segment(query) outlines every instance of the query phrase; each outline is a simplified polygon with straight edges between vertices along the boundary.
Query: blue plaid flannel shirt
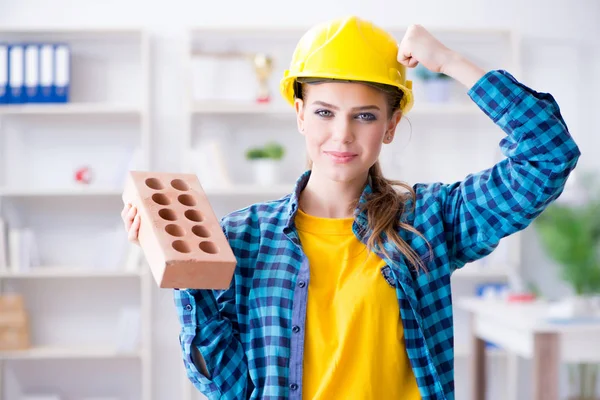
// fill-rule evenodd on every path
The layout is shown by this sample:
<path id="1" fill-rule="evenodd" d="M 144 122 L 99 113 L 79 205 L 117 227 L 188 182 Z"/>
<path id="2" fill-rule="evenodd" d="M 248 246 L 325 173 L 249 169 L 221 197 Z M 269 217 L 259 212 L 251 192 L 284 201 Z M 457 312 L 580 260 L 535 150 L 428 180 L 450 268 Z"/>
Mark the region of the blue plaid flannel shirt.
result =
<path id="1" fill-rule="evenodd" d="M 405 331 L 406 349 L 423 399 L 454 399 L 453 313 L 450 280 L 454 271 L 491 253 L 502 238 L 525 228 L 562 192 L 568 176 L 578 162 L 580 151 L 567 129 L 554 98 L 549 94 L 537 92 L 520 83 L 506 71 L 496 70 L 486 73 L 468 92 L 469 96 L 489 118 L 507 134 L 500 142 L 501 151 L 506 157 L 491 168 L 466 176 L 464 180 L 452 183 L 415 184 L 416 202 L 414 212 L 408 211 L 401 218 L 419 230 L 433 247 L 432 255 L 422 239 L 410 232 L 400 231 L 401 236 L 421 256 L 429 272 L 418 274 L 408 268 L 403 256 L 388 242 L 384 245 L 390 258 L 377 249 L 378 254 L 384 258 L 396 284 L 399 308 Z M 189 378 L 196 388 L 210 399 L 301 399 L 303 371 L 303 348 L 309 274 L 309 267 L 294 226 L 299 194 L 308 180 L 309 170 L 299 178 L 294 192 L 278 200 L 256 204 L 229 214 L 222 219 L 222 226 L 238 262 L 231 288 L 222 291 L 200 290 L 174 290 L 174 296 L 181 326 L 180 341 L 184 362 Z M 366 216 L 356 211 L 353 232 L 364 243 L 368 235 Z M 203 376 L 193 363 L 193 347 L 197 348 L 205 360 L 210 377 Z M 360 201 L 372 191 L 368 184 Z"/>

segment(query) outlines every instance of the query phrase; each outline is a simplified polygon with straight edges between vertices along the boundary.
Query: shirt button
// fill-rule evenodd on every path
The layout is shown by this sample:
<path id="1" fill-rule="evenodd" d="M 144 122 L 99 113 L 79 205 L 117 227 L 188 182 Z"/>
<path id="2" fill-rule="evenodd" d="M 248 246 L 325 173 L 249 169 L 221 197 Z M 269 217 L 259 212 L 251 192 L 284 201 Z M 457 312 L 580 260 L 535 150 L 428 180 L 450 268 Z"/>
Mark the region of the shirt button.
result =
<path id="1" fill-rule="evenodd" d="M 300 327 L 298 326 L 294 326 L 292 329 L 292 330 L 294 333 L 298 333 L 300 331 Z"/>
<path id="2" fill-rule="evenodd" d="M 185 306 L 185 308 L 187 311 L 191 311 L 192 310 L 192 306 L 188 304 L 188 305 Z"/>
<path id="3" fill-rule="evenodd" d="M 298 284 L 298 285 L 300 288 L 304 288 L 306 284 L 304 281 L 300 281 Z"/>
<path id="4" fill-rule="evenodd" d="M 298 385 L 294 383 L 293 383 L 291 384 L 290 385 L 290 389 L 294 391 L 298 389 Z"/>

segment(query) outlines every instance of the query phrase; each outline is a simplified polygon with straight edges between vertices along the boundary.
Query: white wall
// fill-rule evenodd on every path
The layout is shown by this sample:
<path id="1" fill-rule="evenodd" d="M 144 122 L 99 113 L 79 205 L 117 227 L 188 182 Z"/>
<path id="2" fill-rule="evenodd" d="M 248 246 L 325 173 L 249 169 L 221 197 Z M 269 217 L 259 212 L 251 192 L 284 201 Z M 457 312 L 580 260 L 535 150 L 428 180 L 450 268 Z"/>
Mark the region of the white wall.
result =
<path id="1" fill-rule="evenodd" d="M 520 78 L 540 91 L 549 91 L 556 95 L 568 124 L 584 151 L 580 166 L 600 169 L 600 161 L 597 156 L 600 145 L 600 121 L 598 117 L 600 86 L 600 50 L 598 42 L 600 37 L 600 2 L 589 0 L 564 1 L 558 0 L 542 0 L 493 2 L 476 0 L 435 1 L 419 2 L 414 1 L 356 0 L 285 2 L 280 0 L 234 1 L 203 1 L 175 0 L 167 1 L 117 0 L 94 1 L 88 0 L 0 0 L 0 25 L 19 27 L 26 26 L 114 26 L 133 25 L 146 27 L 152 32 L 153 70 L 153 112 L 154 168 L 167 170 L 179 168 L 179 151 L 185 127 L 183 74 L 181 62 L 187 49 L 186 30 L 190 26 L 211 25 L 308 25 L 334 16 L 355 13 L 385 25 L 400 25 L 420 23 L 426 26 L 479 27 L 515 28 L 524 35 L 524 73 Z M 155 350 L 155 400 L 180 399 L 179 370 L 181 364 L 177 339 L 178 328 L 170 291 L 157 292 L 155 299 L 156 318 L 154 328 Z M 554 274 L 553 265 L 543 255 L 533 234 L 527 234 L 524 254 L 526 275 L 538 282 L 546 293 L 553 294 L 565 292 Z"/>

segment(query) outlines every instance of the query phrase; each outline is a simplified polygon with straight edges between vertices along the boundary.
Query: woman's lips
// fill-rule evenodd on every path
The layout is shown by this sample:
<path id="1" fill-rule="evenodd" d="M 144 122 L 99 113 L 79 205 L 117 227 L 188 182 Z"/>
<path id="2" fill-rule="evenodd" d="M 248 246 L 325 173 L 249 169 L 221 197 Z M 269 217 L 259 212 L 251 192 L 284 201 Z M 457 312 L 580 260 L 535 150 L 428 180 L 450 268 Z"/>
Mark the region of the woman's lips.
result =
<path id="1" fill-rule="evenodd" d="M 350 162 L 355 158 L 358 157 L 356 153 L 347 152 L 329 151 L 325 151 L 325 154 L 329 156 L 330 160 L 331 158 L 334 163 L 342 164 Z"/>

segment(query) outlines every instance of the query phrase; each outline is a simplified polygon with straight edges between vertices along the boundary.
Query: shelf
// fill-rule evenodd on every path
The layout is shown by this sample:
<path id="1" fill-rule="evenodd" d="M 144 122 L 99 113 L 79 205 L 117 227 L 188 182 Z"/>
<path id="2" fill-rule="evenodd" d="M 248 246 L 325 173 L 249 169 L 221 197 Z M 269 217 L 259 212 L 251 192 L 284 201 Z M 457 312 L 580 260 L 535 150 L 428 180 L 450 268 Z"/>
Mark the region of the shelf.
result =
<path id="1" fill-rule="evenodd" d="M 12 104 L 0 106 L 0 115 L 130 115 L 137 116 L 143 113 L 142 108 L 131 105 L 108 104 L 96 103 L 62 103 L 54 104 L 50 103 L 44 104 L 28 103 L 30 104 Z"/>
<path id="2" fill-rule="evenodd" d="M 283 196 L 292 192 L 294 189 L 294 185 L 278 185 L 265 187 L 257 185 L 236 185 L 231 187 L 215 188 L 209 188 L 205 189 L 207 196 L 261 196 L 265 195 L 274 196 Z"/>
<path id="3" fill-rule="evenodd" d="M 141 358 L 141 352 L 120 352 L 113 348 L 105 346 L 87 346 L 83 347 L 51 346 L 41 346 L 31 348 L 26 350 L 4 351 L 0 351 L 0 360 L 29 360 L 52 359 L 120 359 Z"/>
<path id="4" fill-rule="evenodd" d="M 134 278 L 142 276 L 145 270 L 132 271 L 120 270 L 106 270 L 87 268 L 61 267 L 43 266 L 45 267 L 37 267 L 33 268 L 28 271 L 10 272 L 10 268 L 6 271 L 0 271 L 0 278 L 7 279 L 36 279 L 59 278 Z"/>
<path id="5" fill-rule="evenodd" d="M 311 28 L 311 25 L 283 25 L 279 26 L 275 25 L 271 26 L 259 25 L 235 25 L 231 26 L 223 25 L 219 25 L 213 26 L 208 25 L 204 26 L 195 26 L 190 29 L 190 33 L 193 37 L 211 34 L 220 35 L 228 35 L 232 36 L 239 35 L 259 35 L 268 37 L 277 36 L 291 37 L 297 41 L 307 30 Z M 508 36 L 512 34 L 511 30 L 496 28 L 479 27 L 469 28 L 461 28 L 440 26 L 428 29 L 435 34 L 461 34 L 473 36 L 487 35 L 498 36 Z M 407 25 L 382 25 L 380 26 L 393 34 L 403 33 L 407 29 Z"/>
<path id="6" fill-rule="evenodd" d="M 193 114 L 214 115 L 257 114 L 261 115 L 282 116 L 296 116 L 293 107 L 282 104 L 266 104 L 238 101 L 200 101 L 192 103 L 191 110 Z M 438 104 L 432 103 L 423 103 L 419 104 L 415 104 L 414 108 L 406 116 L 419 115 L 474 115 L 484 115 L 482 111 L 473 103 L 446 104 L 442 103 Z"/>
<path id="7" fill-rule="evenodd" d="M 191 109 L 193 114 L 254 114 L 277 115 L 283 115 L 294 116 L 295 114 L 293 107 L 282 104 L 267 104 L 238 101 L 200 101 L 192 104 Z"/>
<path id="8" fill-rule="evenodd" d="M 83 187 L 81 188 L 49 189 L 0 189 L 0 197 L 15 198 L 36 198 L 59 197 L 76 197 L 80 196 L 89 197 L 122 197 L 122 189 L 98 188 L 91 188 Z M 251 196 L 270 195 L 282 196 L 289 193 L 294 189 L 294 185 L 277 185 L 268 187 L 256 185 L 235 185 L 230 187 L 214 188 L 205 188 L 206 194 L 210 196 L 242 196 L 247 195 Z"/>
<path id="9" fill-rule="evenodd" d="M 140 36 L 144 31 L 142 27 L 77 27 L 62 27 L 58 28 L 52 27 L 15 27 L 5 26 L 0 29 L 0 35 L 11 34 L 25 34 L 30 35 L 45 34 L 58 34 L 80 36 L 98 35 L 99 36 Z"/>
<path id="10" fill-rule="evenodd" d="M 509 267 L 502 268 L 500 267 L 489 267 L 489 268 L 473 266 L 466 265 L 462 268 L 458 270 L 453 274 L 453 278 L 460 278 L 483 279 L 488 279 L 507 280 L 512 269 Z"/>
<path id="11" fill-rule="evenodd" d="M 116 196 L 122 196 L 122 190 L 120 189 L 82 186 L 80 187 L 49 189 L 42 189 L 26 188 L 22 189 L 16 188 L 0 188 L 0 196 L 5 197 L 13 197 L 17 198 L 22 197 L 62 197 L 85 196 L 97 197 Z"/>
<path id="12" fill-rule="evenodd" d="M 415 104 L 413 109 L 408 112 L 407 116 L 416 115 L 485 115 L 477 105 L 473 103 L 468 103 L 446 104 L 442 103 L 438 104 L 434 103 L 423 103 L 419 104 Z"/>
<path id="13" fill-rule="evenodd" d="M 470 357 L 471 353 L 469 346 L 460 344 L 462 345 L 456 345 L 454 353 L 456 358 L 466 358 Z M 495 358 L 500 358 L 506 356 L 507 353 L 502 349 L 498 348 L 486 348 L 486 354 Z"/>

